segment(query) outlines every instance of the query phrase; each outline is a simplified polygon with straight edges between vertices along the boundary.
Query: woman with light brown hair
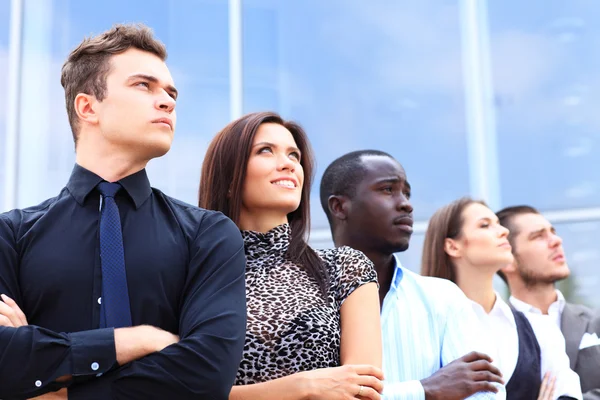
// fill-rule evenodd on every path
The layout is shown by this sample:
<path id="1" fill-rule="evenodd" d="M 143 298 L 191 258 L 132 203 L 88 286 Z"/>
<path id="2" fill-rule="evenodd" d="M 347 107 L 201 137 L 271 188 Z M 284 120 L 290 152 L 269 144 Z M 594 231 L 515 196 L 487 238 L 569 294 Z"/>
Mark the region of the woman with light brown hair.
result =
<path id="1" fill-rule="evenodd" d="M 381 353 L 381 337 L 377 280 L 373 265 L 362 253 L 347 247 L 315 251 L 307 244 L 310 216 L 310 189 L 314 165 L 312 153 L 306 134 L 298 124 L 284 120 L 276 113 L 262 112 L 247 115 L 227 125 L 210 143 L 203 165 L 199 193 L 199 206 L 222 212 L 234 221 L 242 232 L 247 260 L 246 278 L 247 330 L 244 353 L 230 399 L 310 399 L 358 398 L 379 399 L 382 390 Z"/>
<path id="2" fill-rule="evenodd" d="M 568 359 L 563 349 L 562 354 L 553 343 L 538 343 L 534 329 L 526 317 L 509 306 L 494 290 L 493 279 L 499 270 L 514 261 L 508 237 L 509 230 L 499 224 L 497 216 L 483 202 L 464 197 L 441 208 L 431 217 L 424 241 L 421 275 L 447 279 L 457 284 L 470 300 L 481 324 L 481 333 L 487 346 L 486 351 L 493 359 L 502 373 L 506 386 L 507 399 L 527 400 L 565 398 L 582 399 L 578 376 L 569 368 Z"/>

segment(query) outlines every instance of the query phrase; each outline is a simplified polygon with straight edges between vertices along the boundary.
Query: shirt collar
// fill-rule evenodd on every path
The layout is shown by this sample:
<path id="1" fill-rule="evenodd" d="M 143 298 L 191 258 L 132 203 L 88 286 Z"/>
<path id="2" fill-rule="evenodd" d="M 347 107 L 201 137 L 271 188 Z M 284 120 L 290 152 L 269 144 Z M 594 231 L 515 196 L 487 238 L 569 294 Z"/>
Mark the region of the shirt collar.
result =
<path id="1" fill-rule="evenodd" d="M 515 296 L 510 296 L 509 302 L 519 311 L 524 312 L 531 312 L 539 314 L 542 314 L 541 310 L 521 300 L 514 297 Z M 556 289 L 557 300 L 550 305 L 556 304 L 560 314 L 563 311 L 566 303 L 565 297 L 560 290 Z"/>
<path id="2" fill-rule="evenodd" d="M 394 254 L 395 265 L 396 265 L 392 280 L 392 287 L 395 291 L 396 290 L 400 284 L 403 278 L 403 268 L 397 254 Z"/>
<path id="3" fill-rule="evenodd" d="M 514 307 L 517 311 L 526 312 L 535 312 L 536 308 L 529 304 L 523 301 L 518 299 L 511 295 L 509 299 L 509 301 Z"/>
<path id="4" fill-rule="evenodd" d="M 66 186 L 68 190 L 72 195 L 79 205 L 83 206 L 88 196 L 97 185 L 104 180 L 101 177 L 79 165 L 75 164 L 70 178 Z M 152 191 L 145 169 L 141 170 L 118 181 L 125 191 L 131 198 L 135 205 L 136 209 L 140 207 L 150 195 Z"/>
<path id="5" fill-rule="evenodd" d="M 560 290 L 556 289 L 557 296 L 557 300 L 552 304 L 557 304 L 560 314 L 563 311 L 566 304 L 566 300 L 564 296 Z"/>
<path id="6" fill-rule="evenodd" d="M 487 314 L 488 316 L 493 317 L 499 317 L 504 319 L 510 322 L 511 324 L 516 326 L 513 313 L 512 312 L 509 305 L 505 302 L 497 292 L 495 292 L 496 300 L 489 314 L 485 312 L 484 308 L 478 303 L 470 299 L 473 309 L 480 318 L 481 318 Z"/>

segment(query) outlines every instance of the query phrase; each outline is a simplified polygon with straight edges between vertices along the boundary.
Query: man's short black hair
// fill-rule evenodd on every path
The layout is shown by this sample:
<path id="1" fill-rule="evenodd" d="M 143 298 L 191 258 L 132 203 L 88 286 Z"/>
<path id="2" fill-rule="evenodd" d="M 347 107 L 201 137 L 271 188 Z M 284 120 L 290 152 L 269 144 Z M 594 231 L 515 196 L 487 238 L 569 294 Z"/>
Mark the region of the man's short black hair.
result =
<path id="1" fill-rule="evenodd" d="M 362 161 L 362 157 L 367 156 L 385 156 L 394 159 L 391 155 L 385 152 L 376 150 L 361 150 L 348 153 L 334 160 L 326 169 L 323 175 L 320 185 L 320 199 L 322 207 L 328 219 L 329 223 L 333 229 L 333 219 L 328 206 L 328 200 L 331 195 L 344 195 L 351 198 L 355 195 L 357 186 L 364 177 L 365 169 Z"/>
<path id="2" fill-rule="evenodd" d="M 508 239 L 511 246 L 514 255 L 515 249 L 515 244 L 514 239 L 519 233 L 514 222 L 514 218 L 519 215 L 528 214 L 541 214 L 536 208 L 528 205 L 518 205 L 504 208 L 496 213 L 500 224 L 509 230 Z M 508 283 L 507 278 L 503 272 L 499 270 L 498 274 L 507 285 Z"/>

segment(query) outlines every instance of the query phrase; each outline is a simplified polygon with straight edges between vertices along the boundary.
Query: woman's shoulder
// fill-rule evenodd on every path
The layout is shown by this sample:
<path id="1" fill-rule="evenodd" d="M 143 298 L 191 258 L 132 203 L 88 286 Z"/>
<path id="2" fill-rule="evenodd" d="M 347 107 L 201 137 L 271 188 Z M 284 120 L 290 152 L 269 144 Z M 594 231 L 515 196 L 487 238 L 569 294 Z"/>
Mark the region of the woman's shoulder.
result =
<path id="1" fill-rule="evenodd" d="M 322 249 L 315 249 L 316 254 L 330 267 L 341 266 L 353 264 L 369 265 L 373 266 L 372 262 L 360 251 L 359 251 L 347 246 L 341 246 L 341 247 Z"/>
<path id="2" fill-rule="evenodd" d="M 373 282 L 377 283 L 377 275 L 373 264 L 362 252 L 346 246 L 336 248 L 316 250 L 317 253 L 327 266 L 329 271 L 331 288 L 335 294 L 335 297 L 340 304 L 357 288 L 367 283 Z"/>

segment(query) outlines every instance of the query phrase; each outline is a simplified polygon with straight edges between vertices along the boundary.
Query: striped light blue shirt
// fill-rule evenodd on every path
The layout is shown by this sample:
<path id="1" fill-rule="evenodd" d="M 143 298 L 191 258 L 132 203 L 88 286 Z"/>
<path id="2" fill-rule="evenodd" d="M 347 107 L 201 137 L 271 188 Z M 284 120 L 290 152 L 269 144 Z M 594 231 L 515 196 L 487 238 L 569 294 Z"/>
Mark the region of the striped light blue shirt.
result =
<path id="1" fill-rule="evenodd" d="M 481 339 L 479 323 L 468 299 L 456 285 L 447 280 L 421 276 L 403 268 L 396 256 L 396 268 L 390 289 L 384 299 L 381 316 L 383 344 L 384 400 L 425 400 L 425 394 L 420 380 L 432 375 L 442 367 L 470 352 L 484 348 L 483 344 L 477 345 Z M 499 384 L 500 393 L 482 392 L 468 398 L 470 399 L 506 399 L 505 388 Z"/>

